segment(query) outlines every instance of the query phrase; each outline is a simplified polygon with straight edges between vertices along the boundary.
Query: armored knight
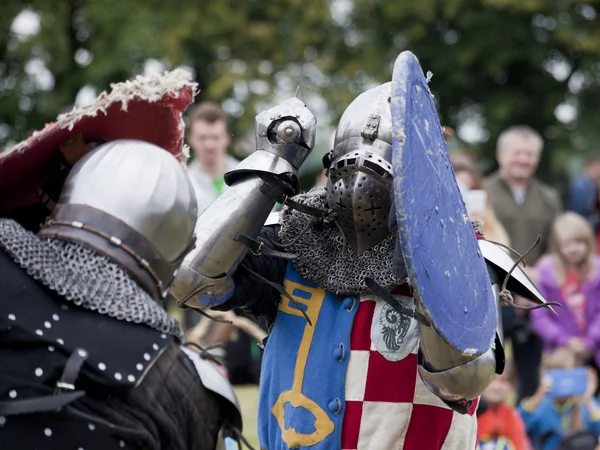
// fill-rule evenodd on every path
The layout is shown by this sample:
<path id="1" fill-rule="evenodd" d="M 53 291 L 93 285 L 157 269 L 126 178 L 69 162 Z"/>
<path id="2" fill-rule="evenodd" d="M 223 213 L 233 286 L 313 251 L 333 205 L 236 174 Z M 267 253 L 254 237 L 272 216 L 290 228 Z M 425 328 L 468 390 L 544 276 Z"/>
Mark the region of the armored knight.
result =
<path id="1" fill-rule="evenodd" d="M 501 335 L 493 329 L 485 347 L 457 350 L 439 330 L 431 309 L 431 293 L 420 294 L 415 276 L 418 261 L 406 257 L 397 260 L 413 241 L 399 240 L 393 170 L 393 136 L 409 139 L 392 126 L 392 83 L 387 83 L 360 94 L 345 111 L 337 128 L 333 150 L 323 159 L 328 175 L 327 187 L 298 194 L 298 170 L 314 145 L 316 120 L 301 101 L 294 98 L 256 116 L 257 150 L 225 176 L 230 188 L 198 218 L 196 247 L 184 261 L 171 290 L 181 306 L 222 310 L 235 308 L 250 316 L 267 316 L 271 324 L 262 366 L 259 412 L 259 436 L 261 448 L 272 450 L 296 448 L 325 449 L 349 449 L 462 450 L 476 448 L 476 400 L 497 373 L 502 373 L 504 360 Z M 484 257 L 472 262 L 486 272 L 479 282 L 476 300 L 494 313 L 491 321 L 497 317 L 500 286 L 514 261 L 498 247 L 481 239 L 478 246 L 472 226 L 469 237 Z M 509 288 L 539 303 L 544 299 L 518 267 L 510 276 Z M 427 118 L 417 131 L 424 136 L 435 128 L 436 116 Z M 477 328 L 465 306 L 462 330 Z M 276 200 L 284 204 L 282 213 L 269 214 Z M 433 178 L 426 189 L 432 193 L 438 186 Z M 428 269 L 433 272 L 435 261 L 428 260 Z M 461 195 L 453 179 L 457 199 Z"/>
<path id="2" fill-rule="evenodd" d="M 195 349 L 182 346 L 182 332 L 178 323 L 167 314 L 162 304 L 179 265 L 194 244 L 193 232 L 197 216 L 196 196 L 179 158 L 182 146 L 181 115 L 193 97 L 195 86 L 179 71 L 161 77 L 143 78 L 116 86 L 87 107 L 69 112 L 18 146 L 0 155 L 0 337 L 0 440 L 2 448 L 37 449 L 225 449 L 225 439 L 237 439 L 236 430 L 241 430 L 241 417 L 233 390 L 211 361 Z"/>

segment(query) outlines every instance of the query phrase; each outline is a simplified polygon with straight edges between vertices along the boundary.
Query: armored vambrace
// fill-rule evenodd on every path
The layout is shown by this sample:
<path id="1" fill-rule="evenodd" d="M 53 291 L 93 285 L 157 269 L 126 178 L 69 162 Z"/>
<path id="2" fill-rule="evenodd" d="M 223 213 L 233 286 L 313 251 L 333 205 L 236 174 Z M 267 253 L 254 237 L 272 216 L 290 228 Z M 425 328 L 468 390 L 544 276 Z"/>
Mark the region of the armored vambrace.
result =
<path id="1" fill-rule="evenodd" d="M 231 298 L 234 292 L 234 285 L 231 277 L 249 250 L 259 254 L 263 246 L 255 240 L 277 201 L 282 201 L 288 196 L 295 195 L 299 191 L 298 170 L 314 147 L 316 127 L 316 118 L 298 98 L 292 98 L 269 110 L 257 115 L 255 126 L 257 150 L 225 175 L 225 181 L 230 187 L 201 214 L 196 225 L 196 246 L 185 259 L 172 285 L 171 293 L 180 307 L 204 308 L 216 306 Z"/>

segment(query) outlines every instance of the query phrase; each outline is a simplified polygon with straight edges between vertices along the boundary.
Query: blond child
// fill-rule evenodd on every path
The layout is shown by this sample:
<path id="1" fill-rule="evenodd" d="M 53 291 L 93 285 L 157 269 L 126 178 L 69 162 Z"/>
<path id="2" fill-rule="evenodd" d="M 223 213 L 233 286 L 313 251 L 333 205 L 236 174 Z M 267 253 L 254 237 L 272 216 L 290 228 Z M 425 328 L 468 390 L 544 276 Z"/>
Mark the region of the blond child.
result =
<path id="1" fill-rule="evenodd" d="M 537 284 L 540 291 L 548 301 L 559 302 L 563 308 L 557 308 L 558 314 L 542 309 L 531 312 L 531 322 L 534 330 L 544 342 L 545 352 L 551 352 L 558 347 L 568 346 L 581 361 L 597 366 L 600 359 L 600 261 L 597 256 L 592 228 L 582 216 L 569 212 L 559 216 L 554 223 L 552 237 L 553 253 L 538 264 L 538 277 Z"/>

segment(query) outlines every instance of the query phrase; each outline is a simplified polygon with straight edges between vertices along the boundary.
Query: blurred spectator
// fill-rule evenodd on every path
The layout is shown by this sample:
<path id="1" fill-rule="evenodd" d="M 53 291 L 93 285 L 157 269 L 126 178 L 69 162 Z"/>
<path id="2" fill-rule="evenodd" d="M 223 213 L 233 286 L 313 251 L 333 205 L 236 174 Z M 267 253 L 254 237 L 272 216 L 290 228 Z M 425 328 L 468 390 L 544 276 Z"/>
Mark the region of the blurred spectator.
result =
<path id="1" fill-rule="evenodd" d="M 592 228 L 586 219 L 572 211 L 559 216 L 555 222 L 552 236 L 553 246 L 553 254 L 538 264 L 539 281 L 538 288 L 547 300 L 559 302 L 563 307 L 559 309 L 558 315 L 544 308 L 532 311 L 531 318 L 533 329 L 542 339 L 546 350 L 551 351 L 558 347 L 568 346 L 583 363 L 589 363 L 596 368 L 600 365 L 600 260 L 597 256 Z"/>
<path id="2" fill-rule="evenodd" d="M 211 102 L 202 102 L 193 109 L 189 117 L 189 125 L 187 139 L 195 157 L 188 167 L 188 174 L 196 191 L 199 213 L 203 212 L 225 189 L 224 174 L 236 166 L 239 162 L 226 152 L 231 141 L 227 117 L 219 105 Z"/>
<path id="3" fill-rule="evenodd" d="M 483 183 L 482 176 L 472 159 L 463 155 L 452 156 L 452 163 L 456 178 L 464 197 L 471 218 L 477 220 L 483 220 L 483 231 L 486 238 L 493 241 L 509 246 L 510 242 L 508 235 L 503 226 L 498 219 L 489 200 Z M 468 195 L 482 192 L 485 205 L 475 205 L 471 201 L 475 198 Z"/>
<path id="4" fill-rule="evenodd" d="M 478 442 L 482 450 L 490 448 L 494 449 L 503 447 L 514 450 L 528 450 L 530 446 L 522 419 L 517 410 L 508 404 L 509 398 L 516 392 L 516 378 L 511 361 L 507 359 L 504 371 L 501 375 L 496 375 L 492 382 L 484 392 L 480 400 L 481 404 L 477 414 L 478 428 Z"/>
<path id="5" fill-rule="evenodd" d="M 534 177 L 541 155 L 543 144 L 541 136 L 528 126 L 514 126 L 501 133 L 498 139 L 496 153 L 499 169 L 498 173 L 492 175 L 485 181 L 489 198 L 498 218 L 507 231 L 513 248 L 523 254 L 540 234 L 542 238 L 541 243 L 527 256 L 526 261 L 531 267 L 547 251 L 553 222 L 561 209 L 560 199 L 557 192 Z M 532 332 L 527 312 L 509 307 L 502 307 L 504 335 L 512 340 L 515 365 L 519 383 L 519 398 L 532 395 L 537 389 L 542 350 L 542 344 L 539 338 Z"/>
<path id="6" fill-rule="evenodd" d="M 593 227 L 596 227 L 598 220 L 596 208 L 598 197 L 598 184 L 600 181 L 600 154 L 594 154 L 587 159 L 583 172 L 574 178 L 570 184 L 567 196 L 567 205 L 568 209 L 581 215 L 587 219 Z"/>
<path id="7" fill-rule="evenodd" d="M 587 391 L 582 396 L 558 397 L 550 395 L 552 384 L 551 379 L 545 372 L 536 391 L 532 397 L 524 399 L 518 408 L 534 447 L 541 450 L 595 450 L 600 434 L 600 408 L 594 396 L 598 381 L 595 370 L 588 369 Z M 544 370 L 571 369 L 578 367 L 576 355 L 566 347 L 560 347 L 547 357 Z"/>

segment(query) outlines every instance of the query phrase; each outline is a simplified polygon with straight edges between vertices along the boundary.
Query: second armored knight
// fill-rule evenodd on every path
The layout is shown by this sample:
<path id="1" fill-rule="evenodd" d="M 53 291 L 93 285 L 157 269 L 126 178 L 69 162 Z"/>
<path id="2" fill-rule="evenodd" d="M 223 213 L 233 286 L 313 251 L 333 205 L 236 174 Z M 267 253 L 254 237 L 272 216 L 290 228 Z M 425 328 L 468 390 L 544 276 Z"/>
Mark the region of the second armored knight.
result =
<path id="1" fill-rule="evenodd" d="M 221 310 L 239 308 L 248 314 L 266 316 L 272 324 L 263 359 L 259 413 L 259 437 L 262 449 L 349 449 L 462 450 L 475 448 L 477 399 L 503 365 L 502 336 L 491 336 L 485 347 L 466 352 L 453 347 L 427 316 L 427 305 L 416 294 L 415 280 L 409 277 L 408 263 L 397 263 L 398 226 L 395 220 L 392 153 L 394 131 L 390 102 L 393 87 L 388 82 L 359 95 L 345 111 L 338 125 L 333 149 L 324 161 L 328 174 L 328 186 L 298 196 L 297 171 L 314 144 L 315 119 L 298 99 L 290 100 L 257 116 L 257 151 L 226 176 L 231 188 L 200 216 L 197 229 L 198 245 L 183 264 L 171 292 L 183 306 Z M 497 307 L 500 278 L 509 270 L 513 260 L 492 244 L 481 242 L 491 275 L 473 281 L 481 290 L 496 293 L 488 297 L 480 294 L 479 301 L 494 312 Z M 524 295 L 540 301 L 539 294 L 522 273 L 517 271 L 512 285 Z M 268 215 L 276 200 L 285 203 L 282 214 Z M 416 131 L 434 127 L 438 117 L 428 117 Z M 430 180 L 429 189 L 435 193 L 436 180 Z M 477 326 L 464 321 L 462 329 Z"/>

